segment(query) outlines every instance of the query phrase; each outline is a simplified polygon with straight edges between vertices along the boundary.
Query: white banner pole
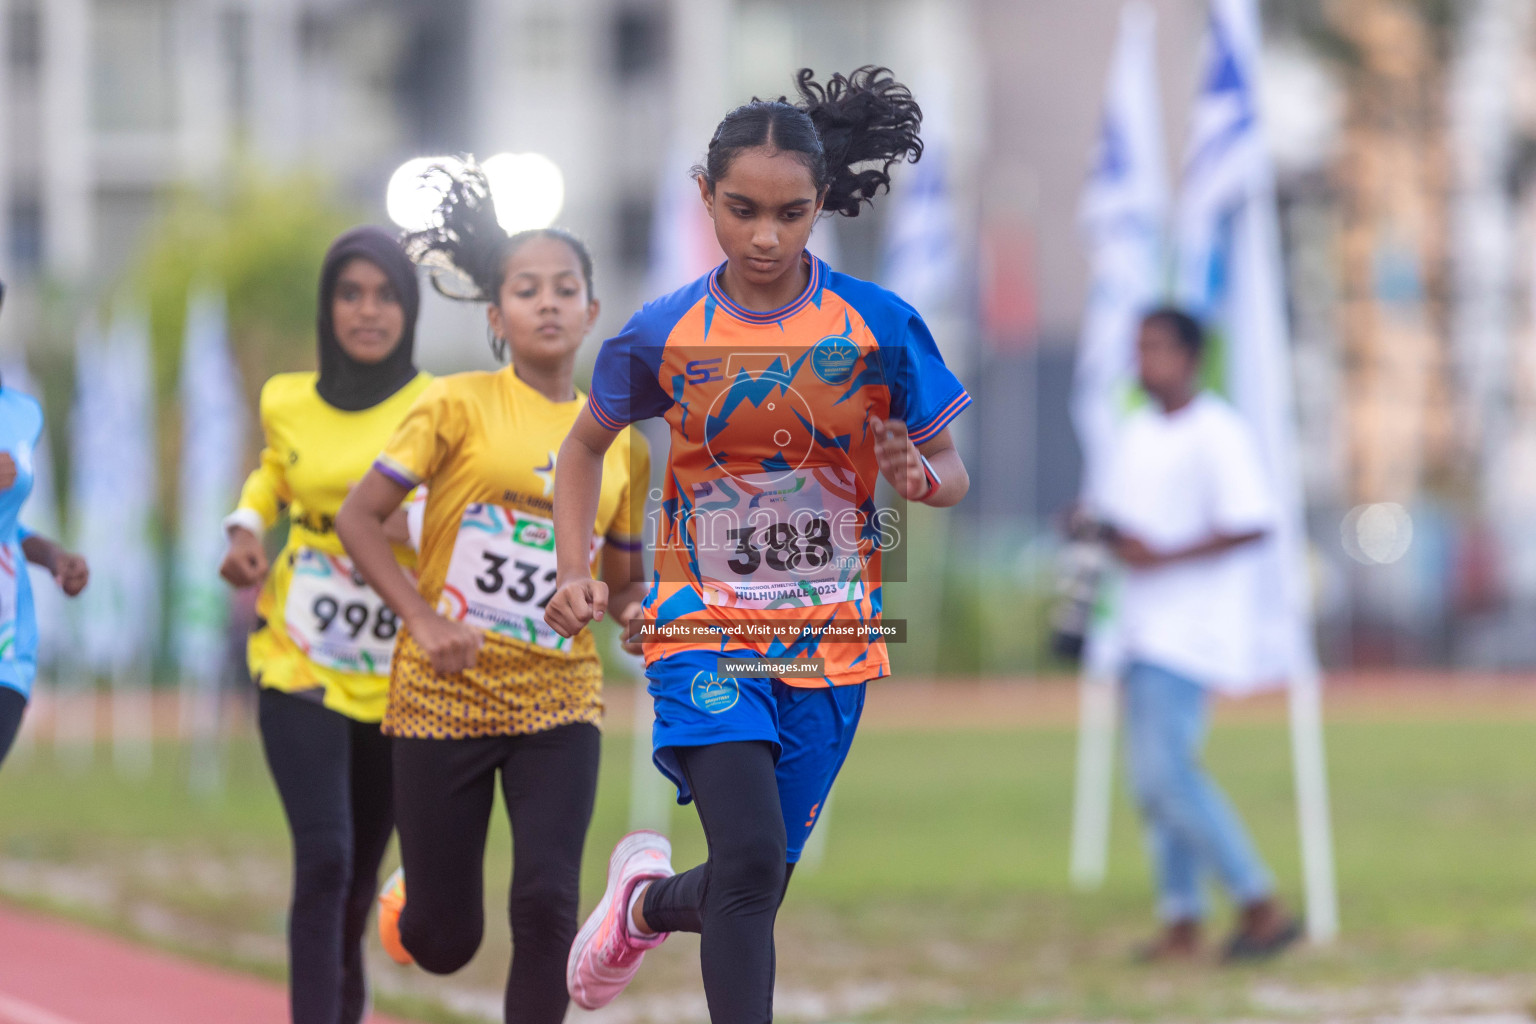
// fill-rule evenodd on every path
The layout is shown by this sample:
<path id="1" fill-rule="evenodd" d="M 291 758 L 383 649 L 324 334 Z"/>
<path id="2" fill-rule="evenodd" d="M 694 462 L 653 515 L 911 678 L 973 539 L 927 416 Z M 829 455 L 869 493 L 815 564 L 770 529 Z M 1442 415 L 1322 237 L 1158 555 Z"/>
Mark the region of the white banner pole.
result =
<path id="1" fill-rule="evenodd" d="M 1124 5 L 1115 52 L 1110 65 L 1098 149 L 1079 213 L 1092 264 L 1092 278 L 1074 377 L 1072 417 L 1084 456 L 1083 504 L 1090 516 L 1102 511 L 1103 479 L 1136 379 L 1135 338 L 1140 317 L 1159 298 L 1168 197 L 1156 58 L 1156 19 L 1151 5 L 1140 0 Z M 1119 649 L 1115 637 L 1114 599 L 1109 599 L 1089 631 L 1079 686 L 1080 710 L 1070 865 L 1071 883 L 1078 889 L 1098 888 L 1106 879 L 1117 730 Z"/>
<path id="2" fill-rule="evenodd" d="M 1114 678 L 1092 671 L 1085 666 L 1079 681 L 1080 707 L 1071 847 L 1071 883 L 1080 891 L 1100 888 L 1106 878 L 1112 809 L 1114 754 L 1118 708 L 1118 687 Z"/>
<path id="3" fill-rule="evenodd" d="M 633 686 L 631 779 L 630 796 L 629 830 L 650 829 L 666 835 L 670 830 L 670 786 L 653 764 L 651 738 L 655 707 L 647 688 L 643 659 L 626 653 L 622 656 L 630 661 L 635 682 Z"/>
<path id="4" fill-rule="evenodd" d="M 1306 923 L 1308 938 L 1315 943 L 1327 944 L 1337 937 L 1339 920 L 1327 775 L 1323 740 L 1320 675 L 1314 671 L 1293 679 L 1289 692 L 1290 721 L 1306 904 Z"/>

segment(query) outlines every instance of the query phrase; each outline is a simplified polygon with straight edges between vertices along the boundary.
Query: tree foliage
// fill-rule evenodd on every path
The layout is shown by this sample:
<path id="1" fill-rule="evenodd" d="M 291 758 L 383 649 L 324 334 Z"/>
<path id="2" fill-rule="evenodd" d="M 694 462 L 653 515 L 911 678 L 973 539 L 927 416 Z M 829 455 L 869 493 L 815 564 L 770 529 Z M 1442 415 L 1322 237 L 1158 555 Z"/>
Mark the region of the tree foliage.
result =
<path id="1" fill-rule="evenodd" d="M 152 327 L 158 393 L 166 398 L 174 394 L 189 292 L 202 284 L 223 289 L 227 297 L 232 345 L 252 402 L 263 381 L 274 372 L 315 366 L 315 321 L 319 272 L 326 247 L 339 232 L 361 220 L 357 212 L 335 199 L 326 184 L 310 174 L 273 177 L 244 168 L 217 194 L 184 187 L 167 196 L 160 213 L 148 232 L 140 255 L 133 260 L 118 295 L 147 303 Z"/>

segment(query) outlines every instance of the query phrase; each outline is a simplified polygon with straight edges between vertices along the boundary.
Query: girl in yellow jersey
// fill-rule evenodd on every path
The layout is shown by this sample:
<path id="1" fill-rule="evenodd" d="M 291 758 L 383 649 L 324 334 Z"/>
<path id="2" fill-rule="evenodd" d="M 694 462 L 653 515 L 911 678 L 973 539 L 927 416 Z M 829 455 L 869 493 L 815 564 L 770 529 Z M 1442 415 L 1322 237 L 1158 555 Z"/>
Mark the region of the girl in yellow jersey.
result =
<path id="1" fill-rule="evenodd" d="M 590 254 L 576 238 L 556 229 L 507 235 L 498 227 L 485 179 L 474 166 L 448 178 L 437 229 L 407 238 L 407 249 L 421 262 L 457 267 L 486 302 L 494 345 L 510 350 L 509 368 L 440 378 L 427 389 L 340 512 L 337 527 L 358 568 L 397 612 L 402 623 L 384 728 L 394 739 L 396 809 L 403 873 L 388 881 L 381 897 L 380 931 L 390 955 L 438 974 L 453 972 L 471 960 L 483 936 L 483 851 L 498 771 L 515 842 L 509 913 L 514 949 L 505 995 L 505 1020 L 522 1024 L 560 1024 L 568 1005 L 563 969 L 576 926 L 582 849 L 593 806 L 599 761 L 602 670 L 590 633 L 561 637 L 543 623 L 543 605 L 555 588 L 552 506 L 556 450 L 587 401 L 572 383 L 577 349 L 597 317 Z M 640 551 L 649 454 L 641 436 L 625 431 L 604 464 L 591 559 L 618 596 L 637 605 L 644 589 Z M 383 526 L 405 495 L 418 484 L 427 485 L 417 586 L 394 573 Z"/>
<path id="2" fill-rule="evenodd" d="M 396 615 L 353 570 L 334 529 L 340 505 L 431 379 L 414 367 L 413 348 L 419 293 L 414 267 L 394 238 L 378 228 L 362 227 L 343 234 L 332 245 L 322 266 L 318 320 L 319 373 L 280 373 L 264 385 L 259 408 L 265 441 L 259 468 L 246 481 L 237 510 L 225 522 L 230 545 L 220 572 L 237 588 L 266 580 L 257 605 L 257 623 L 248 645 L 249 668 L 259 688 L 259 722 L 263 745 L 292 832 L 295 867 L 289 926 L 290 999 L 293 1024 L 358 1024 L 367 1011 L 362 942 L 381 859 L 393 826 L 390 743 L 380 730 L 388 689 L 387 669 L 398 628 Z M 402 581 L 415 562 L 406 540 L 403 511 L 396 513 L 388 558 Z M 287 543 L 269 574 L 261 538 L 286 508 L 290 518 Z"/>

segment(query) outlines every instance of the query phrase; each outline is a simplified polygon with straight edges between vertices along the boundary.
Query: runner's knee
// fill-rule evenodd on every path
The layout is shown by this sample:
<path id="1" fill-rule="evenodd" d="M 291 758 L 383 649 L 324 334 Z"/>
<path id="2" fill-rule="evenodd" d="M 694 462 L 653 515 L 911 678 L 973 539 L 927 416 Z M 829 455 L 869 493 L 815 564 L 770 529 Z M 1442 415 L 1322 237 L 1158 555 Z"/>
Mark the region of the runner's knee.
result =
<path id="1" fill-rule="evenodd" d="M 529 878 L 514 881 L 509 898 L 509 918 L 515 943 L 531 941 L 546 945 L 562 935 L 566 946 L 575 938 L 579 893 L 576 878 L 567 879 L 552 871 L 544 871 Z"/>
<path id="2" fill-rule="evenodd" d="M 481 942 L 483 929 L 483 918 L 477 914 L 474 919 L 449 922 L 432 922 L 430 927 L 411 929 L 408 916 L 401 920 L 401 935 L 402 943 L 420 967 L 433 974 L 451 974 L 462 968 L 472 960 Z M 410 906 L 407 898 L 407 912 Z"/>
<path id="3" fill-rule="evenodd" d="M 726 838 L 715 837 L 710 853 L 711 867 L 709 900 L 722 912 L 757 909 L 763 906 L 777 906 L 784 892 L 786 876 L 786 841 L 781 821 L 758 823 L 759 827 L 746 829 Z"/>
<path id="4" fill-rule="evenodd" d="M 344 900 L 349 897 L 352 884 L 352 848 L 347 836 L 340 832 L 327 830 L 295 834 L 295 902 L 315 898 L 335 900 Z"/>

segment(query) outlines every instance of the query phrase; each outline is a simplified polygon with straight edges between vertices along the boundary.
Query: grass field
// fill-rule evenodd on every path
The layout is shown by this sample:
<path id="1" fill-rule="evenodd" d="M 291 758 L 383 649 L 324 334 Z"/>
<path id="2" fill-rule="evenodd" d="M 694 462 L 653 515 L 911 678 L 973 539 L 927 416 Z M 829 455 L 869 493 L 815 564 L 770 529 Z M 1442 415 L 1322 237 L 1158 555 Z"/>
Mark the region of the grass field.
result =
<path id="1" fill-rule="evenodd" d="M 1129 949 L 1152 928 L 1148 875 L 1133 817 L 1122 799 L 1117 807 L 1108 883 L 1099 893 L 1073 894 L 1065 885 L 1074 741 L 1068 695 L 1058 686 L 1011 692 L 1022 714 L 989 715 L 987 700 L 955 690 L 968 714 L 870 717 L 835 793 L 825 860 L 817 870 L 798 873 L 779 923 L 779 1011 L 783 1020 L 908 1021 L 1371 1019 L 1377 1016 L 1478 1010 L 1525 1014 L 1536 985 L 1536 702 L 1524 687 L 1446 697 L 1432 691 L 1331 705 L 1328 735 L 1344 937 L 1333 949 L 1305 950 L 1263 969 L 1146 969 L 1129 963 Z M 43 746 L 0 773 L 0 893 L 211 959 L 280 976 L 288 853 L 280 813 L 253 739 L 232 742 L 223 795 L 197 802 L 185 793 L 183 751 L 163 745 L 147 782 L 121 782 L 106 763 L 69 771 Z M 1293 906 L 1301 900 L 1286 728 L 1277 704 L 1224 711 L 1213 736 L 1209 760 L 1249 822 Z M 435 1020 L 494 1019 L 508 948 L 503 906 L 510 844 L 499 820 L 487 861 L 490 929 L 480 957 L 458 977 L 442 980 L 380 962 L 375 973 L 385 1005 Z M 704 1020 L 694 940 L 684 935 L 653 955 L 630 993 L 594 1021 Z M 626 828 L 630 738 L 610 734 L 584 878 L 587 905 L 596 899 L 609 845 Z M 677 864 L 691 865 L 703 852 L 693 810 L 679 808 L 673 816 Z M 924 699 L 947 705 L 942 689 Z"/>

